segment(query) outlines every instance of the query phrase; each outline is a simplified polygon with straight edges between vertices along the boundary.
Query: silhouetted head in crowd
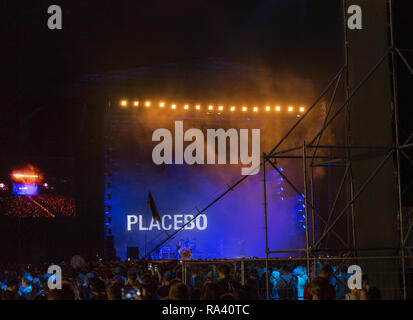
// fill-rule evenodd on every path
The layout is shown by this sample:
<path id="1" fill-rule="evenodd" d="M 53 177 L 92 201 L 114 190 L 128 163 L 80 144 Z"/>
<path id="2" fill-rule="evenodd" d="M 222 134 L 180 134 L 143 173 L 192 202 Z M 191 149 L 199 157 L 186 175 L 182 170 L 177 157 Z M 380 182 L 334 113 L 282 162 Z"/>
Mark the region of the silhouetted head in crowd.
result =
<path id="1" fill-rule="evenodd" d="M 242 285 L 236 293 L 237 299 L 240 300 L 258 300 L 258 294 L 255 288 L 248 285 Z"/>
<path id="2" fill-rule="evenodd" d="M 89 283 L 89 287 L 93 294 L 96 300 L 97 299 L 104 299 L 106 289 L 105 287 L 105 283 L 102 279 L 95 277 L 91 279 Z"/>
<path id="3" fill-rule="evenodd" d="M 221 295 L 220 300 L 235 300 L 235 298 L 233 294 L 229 293 L 224 293 L 226 294 Z"/>
<path id="4" fill-rule="evenodd" d="M 107 286 L 106 291 L 108 300 L 121 300 L 122 298 L 122 293 L 123 285 L 118 282 L 113 282 Z"/>
<path id="5" fill-rule="evenodd" d="M 10 291 L 17 291 L 19 287 L 20 284 L 18 279 L 16 278 L 12 278 L 7 281 L 7 290 Z"/>
<path id="6" fill-rule="evenodd" d="M 176 278 L 172 279 L 170 282 L 170 286 L 172 286 L 174 284 L 183 282 L 180 280 L 182 279 Z"/>
<path id="7" fill-rule="evenodd" d="M 129 272 L 127 278 L 127 284 L 130 285 L 134 285 L 136 283 L 137 279 L 137 274 L 134 272 Z"/>
<path id="8" fill-rule="evenodd" d="M 22 278 L 21 282 L 21 286 L 24 288 L 26 288 L 30 286 L 31 284 L 32 279 L 30 275 L 26 273 Z"/>
<path id="9" fill-rule="evenodd" d="M 156 293 L 158 286 L 157 282 L 155 280 L 151 279 L 152 280 L 144 284 L 144 293 L 142 298 L 145 299 L 153 299 L 156 297 Z"/>
<path id="10" fill-rule="evenodd" d="M 201 300 L 219 300 L 220 296 L 220 289 L 218 285 L 214 282 L 206 282 L 203 287 L 202 289 Z"/>
<path id="11" fill-rule="evenodd" d="M 189 298 L 188 287 L 184 284 L 181 282 L 177 282 L 173 284 L 170 287 L 168 298 L 170 300 L 188 300 Z"/>
<path id="12" fill-rule="evenodd" d="M 48 291 L 47 298 L 49 300 L 77 300 L 78 298 L 77 293 L 74 287 L 71 282 L 66 280 L 62 280 L 62 285 L 61 289 L 51 289 Z"/>
<path id="13" fill-rule="evenodd" d="M 375 287 L 370 285 L 370 282 L 367 274 L 363 274 L 362 277 L 362 287 L 365 292 L 366 296 L 366 299 L 371 300 L 380 300 L 383 298 L 379 289 Z"/>
<path id="14" fill-rule="evenodd" d="M 369 279 L 367 274 L 362 274 L 362 287 L 366 289 L 369 289 L 370 283 L 369 284 Z"/>
<path id="15" fill-rule="evenodd" d="M 258 279 L 259 275 L 258 276 L 258 271 L 255 269 L 254 269 L 250 271 L 249 276 L 250 278 L 254 279 Z"/>
<path id="16" fill-rule="evenodd" d="M 219 278 L 222 279 L 229 277 L 230 271 L 229 267 L 225 264 L 220 265 L 217 269 Z"/>
<path id="17" fill-rule="evenodd" d="M 190 300 L 194 300 L 197 301 L 201 299 L 201 289 L 199 288 L 193 288 L 191 291 L 191 296 Z"/>
<path id="18" fill-rule="evenodd" d="M 165 271 L 167 272 L 164 272 L 163 277 L 163 285 L 169 285 L 173 278 L 173 274 L 169 271 Z"/>
<path id="19" fill-rule="evenodd" d="M 312 279 L 309 287 L 312 298 L 312 300 L 322 300 L 326 299 L 328 287 L 327 289 L 327 283 L 326 278 L 319 277 L 315 277 L 317 278 Z"/>
<path id="20" fill-rule="evenodd" d="M 324 279 L 330 280 L 332 277 L 334 273 L 333 269 L 330 265 L 326 264 L 324 264 L 321 269 L 319 275 L 322 278 L 326 278 Z"/>
<path id="21" fill-rule="evenodd" d="M 286 264 L 282 266 L 281 269 L 282 273 L 284 274 L 288 274 L 292 272 L 292 270 L 291 266 L 290 266 Z"/>
<path id="22" fill-rule="evenodd" d="M 14 300 L 18 299 L 18 292 L 20 284 L 20 281 L 16 278 L 12 278 L 7 280 L 7 290 L 4 291 L 1 296 L 2 300 Z"/>
<path id="23" fill-rule="evenodd" d="M 258 280 L 254 279 L 251 279 L 251 278 L 247 280 L 246 285 L 253 289 L 255 292 L 258 298 L 259 294 L 259 285 Z"/>
<path id="24" fill-rule="evenodd" d="M 341 274 L 347 274 L 348 267 L 344 264 L 343 264 L 339 266 L 338 269 Z"/>

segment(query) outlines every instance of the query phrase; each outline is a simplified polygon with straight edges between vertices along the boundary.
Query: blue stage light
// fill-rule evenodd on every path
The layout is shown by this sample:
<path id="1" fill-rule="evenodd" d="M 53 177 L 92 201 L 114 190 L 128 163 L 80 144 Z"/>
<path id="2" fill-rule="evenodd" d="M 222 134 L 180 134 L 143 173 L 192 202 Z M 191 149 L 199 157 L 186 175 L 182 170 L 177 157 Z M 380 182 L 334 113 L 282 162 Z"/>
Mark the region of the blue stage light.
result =
<path id="1" fill-rule="evenodd" d="M 38 191 L 38 187 L 37 186 L 35 183 L 28 184 L 20 183 L 14 183 L 13 186 L 13 193 L 16 195 L 25 195 L 30 196 L 37 195 Z"/>

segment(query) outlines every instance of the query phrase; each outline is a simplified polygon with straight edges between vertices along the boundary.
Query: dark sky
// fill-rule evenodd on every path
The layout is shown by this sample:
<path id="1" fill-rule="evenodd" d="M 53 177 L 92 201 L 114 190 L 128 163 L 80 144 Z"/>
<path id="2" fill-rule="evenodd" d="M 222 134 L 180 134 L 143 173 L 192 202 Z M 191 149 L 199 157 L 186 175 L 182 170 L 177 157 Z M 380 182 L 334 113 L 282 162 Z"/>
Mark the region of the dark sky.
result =
<path id="1" fill-rule="evenodd" d="M 7 61 L 10 94 L 14 96 L 16 88 L 20 97 L 33 93 L 38 97 L 47 95 L 45 91 L 52 85 L 73 80 L 84 74 L 110 70 L 152 65 L 169 62 L 214 56 L 258 66 L 263 66 L 271 70 L 287 69 L 307 75 L 315 65 L 323 62 L 325 70 L 337 66 L 340 60 L 341 30 L 339 1 L 323 0 L 264 0 L 231 1 L 206 0 L 162 1 L 158 0 L 134 1 L 127 0 L 111 1 L 107 0 L 91 1 L 53 1 L 63 8 L 63 30 L 53 31 L 47 29 L 47 8 L 52 2 L 43 0 L 36 1 L 36 7 L 19 1 L 3 0 L 1 10 L 3 48 L 1 55 L 2 61 Z"/>
<path id="2" fill-rule="evenodd" d="M 265 68 L 271 71 L 297 74 L 323 86 L 342 65 L 343 57 L 341 0 L 182 0 L 173 1 L 159 0 L 100 0 L 82 1 L 78 0 L 62 1 L 36 0 L 36 6 L 30 1 L 0 0 L 1 45 L 0 60 L 2 65 L 0 93 L 2 97 L 2 116 L 0 120 L 0 129 L 16 133 L 20 128 L 15 126 L 18 121 L 51 100 L 58 86 L 75 81 L 85 74 L 145 66 L 154 66 L 164 63 L 212 57 L 220 57 L 226 60 Z M 63 12 L 63 30 L 48 30 L 47 25 L 47 8 L 52 4 L 61 5 Z M 61 107 L 44 115 L 44 121 L 56 124 L 63 114 L 64 118 L 72 112 Z M 397 20 L 411 26 L 411 15 L 402 7 Z M 400 32 L 400 38 L 403 44 L 408 43 L 407 32 Z"/>

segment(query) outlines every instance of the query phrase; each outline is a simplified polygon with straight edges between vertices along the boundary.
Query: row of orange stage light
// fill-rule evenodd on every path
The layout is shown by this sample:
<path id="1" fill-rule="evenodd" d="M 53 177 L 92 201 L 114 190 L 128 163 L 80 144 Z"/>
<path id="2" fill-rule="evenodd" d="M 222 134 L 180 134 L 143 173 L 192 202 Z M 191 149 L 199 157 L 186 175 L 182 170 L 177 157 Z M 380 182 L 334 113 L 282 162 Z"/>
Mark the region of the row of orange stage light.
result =
<path id="1" fill-rule="evenodd" d="M 213 110 L 223 111 L 228 110 L 232 112 L 239 110 L 246 112 L 251 109 L 254 112 L 259 112 L 261 109 L 267 112 L 274 111 L 279 112 L 284 109 L 279 105 L 273 106 L 267 105 L 261 108 L 257 106 L 248 107 L 244 105 L 239 107 L 233 105 L 229 106 L 217 105 L 211 105 L 204 107 L 207 111 L 215 111 Z M 177 104 L 171 104 L 168 106 L 166 102 L 161 101 L 154 104 L 150 101 L 144 101 L 142 105 L 146 108 L 149 108 L 153 106 L 161 108 L 169 108 L 173 110 L 179 109 Z M 126 108 L 130 106 L 137 108 L 141 106 L 141 102 L 137 100 L 131 101 L 125 100 L 121 100 L 119 104 L 121 107 Z M 180 107 L 184 110 L 195 110 L 199 111 L 202 110 L 202 106 L 200 104 L 194 105 L 184 104 Z M 285 108 L 288 112 L 292 112 L 296 110 L 302 114 L 305 110 L 304 106 L 297 107 L 297 109 L 293 106 L 290 105 Z"/>

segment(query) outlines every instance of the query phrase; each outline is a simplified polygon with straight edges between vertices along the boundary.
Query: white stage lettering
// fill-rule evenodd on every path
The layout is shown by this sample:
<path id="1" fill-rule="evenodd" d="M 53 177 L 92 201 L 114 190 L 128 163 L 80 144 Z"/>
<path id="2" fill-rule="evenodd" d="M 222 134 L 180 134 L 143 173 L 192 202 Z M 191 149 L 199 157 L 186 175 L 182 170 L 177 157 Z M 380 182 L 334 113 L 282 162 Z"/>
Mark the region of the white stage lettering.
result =
<path id="1" fill-rule="evenodd" d="M 178 214 L 176 215 L 162 215 L 161 222 L 155 220 L 151 217 L 150 219 L 146 219 L 143 215 L 126 215 L 127 225 L 127 231 L 131 231 L 136 230 L 141 231 L 164 230 L 178 230 L 182 228 L 182 227 L 186 230 L 192 230 L 196 229 L 201 231 L 207 229 L 208 223 L 207 216 L 203 214 L 199 215 L 195 220 L 191 221 L 195 216 L 189 214 L 187 215 Z"/>

